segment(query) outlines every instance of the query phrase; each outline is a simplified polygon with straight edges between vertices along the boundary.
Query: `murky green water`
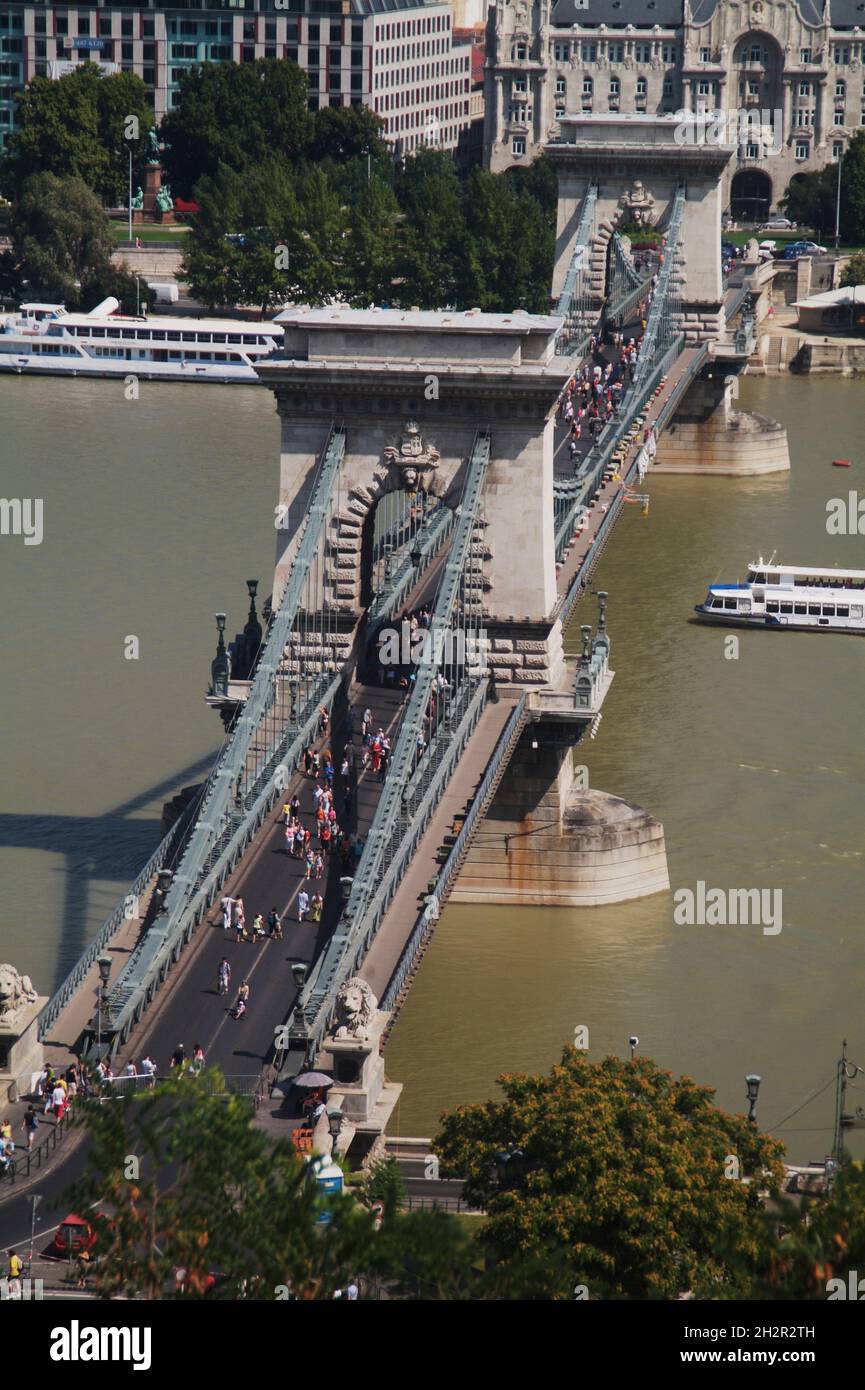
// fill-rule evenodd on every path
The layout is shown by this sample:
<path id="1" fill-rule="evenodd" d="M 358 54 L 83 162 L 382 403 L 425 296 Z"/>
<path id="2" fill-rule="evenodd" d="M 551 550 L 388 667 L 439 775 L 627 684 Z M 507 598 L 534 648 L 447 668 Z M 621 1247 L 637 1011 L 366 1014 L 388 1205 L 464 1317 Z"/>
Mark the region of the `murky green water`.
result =
<path id="1" fill-rule="evenodd" d="M 865 565 L 863 540 L 825 534 L 825 501 L 861 484 L 864 387 L 854 381 L 784 378 L 743 382 L 741 404 L 784 420 L 791 435 L 791 475 L 759 480 L 655 478 L 649 519 L 628 508 L 603 559 L 596 584 L 609 590 L 615 678 L 597 739 L 580 752 L 595 785 L 643 804 L 665 823 L 672 887 L 780 887 L 785 927 L 773 938 L 754 928 L 676 927 L 667 895 L 594 911 L 448 907 L 387 1051 L 388 1074 L 406 1085 L 396 1124 L 404 1134 L 429 1134 L 444 1107 L 494 1094 L 498 1072 L 547 1068 L 578 1025 L 589 1026 L 592 1056 L 625 1051 L 631 1032 L 659 1063 L 717 1087 L 722 1105 L 740 1108 L 747 1071 L 761 1073 L 760 1121 L 772 1125 L 825 1083 L 828 1089 L 781 1130 L 795 1159 L 820 1158 L 829 1148 L 835 1058 L 846 1033 L 852 1056 L 865 1063 L 865 926 L 862 922 L 865 642 L 856 638 L 741 632 L 739 661 L 724 660 L 724 631 L 692 624 L 691 608 L 716 576 L 738 577 L 760 552 L 796 563 Z M 128 403 L 115 383 L 4 379 L 0 383 L 3 495 L 44 498 L 44 543 L 26 548 L 20 537 L 0 537 L 0 622 L 4 660 L 0 829 L 0 923 L 4 957 L 31 973 L 41 990 L 53 989 L 153 847 L 162 802 L 181 785 L 199 779 L 219 742 L 222 727 L 203 705 L 215 635 L 212 613 L 225 606 L 231 633 L 244 625 L 246 577 L 260 577 L 264 596 L 272 570 L 279 431 L 270 395 L 252 388 L 143 386 L 141 401 Z M 138 661 L 123 657 L 129 635 L 140 641 Z M 857 461 L 850 472 L 829 467 L 838 455 Z"/>

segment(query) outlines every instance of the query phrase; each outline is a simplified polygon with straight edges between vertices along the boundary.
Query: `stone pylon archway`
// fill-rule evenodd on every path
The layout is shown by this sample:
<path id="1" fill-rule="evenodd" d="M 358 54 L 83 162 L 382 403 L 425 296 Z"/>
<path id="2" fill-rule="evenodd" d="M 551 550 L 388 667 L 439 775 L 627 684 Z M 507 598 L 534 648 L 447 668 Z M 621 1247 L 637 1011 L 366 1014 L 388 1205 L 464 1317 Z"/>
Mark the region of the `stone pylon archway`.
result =
<path id="1" fill-rule="evenodd" d="M 685 185 L 686 194 L 678 263 L 682 273 L 682 305 L 684 328 L 692 342 L 718 337 L 723 328 L 723 288 L 720 254 L 723 173 L 734 151 L 719 145 L 687 143 L 673 117 L 607 115 L 563 118 L 544 150 L 556 167 L 559 191 L 553 296 L 560 294 L 572 257 L 580 214 L 589 187 L 597 187 L 595 215 L 596 229 L 589 260 L 591 292 L 599 307 L 603 300 L 606 257 L 612 232 L 625 220 L 641 218 L 644 225 L 661 226 L 680 186 Z"/>
<path id="2" fill-rule="evenodd" d="M 511 313 L 356 310 L 337 305 L 317 310 L 303 307 L 280 316 L 286 334 L 286 356 L 260 365 L 259 376 L 275 393 L 281 424 L 281 469 L 279 507 L 288 522 L 278 533 L 274 602 L 279 602 L 310 499 L 318 462 L 333 424 L 344 424 L 346 447 L 339 478 L 339 499 L 327 535 L 327 594 L 346 625 L 362 616 L 365 538 L 378 502 L 415 475 L 431 493 L 457 507 L 478 431 L 489 430 L 491 448 L 474 540 L 477 571 L 471 586 L 505 680 L 542 686 L 562 673 L 562 633 L 557 604 L 553 492 L 554 414 L 563 382 L 562 366 L 555 356 L 556 317 Z"/>

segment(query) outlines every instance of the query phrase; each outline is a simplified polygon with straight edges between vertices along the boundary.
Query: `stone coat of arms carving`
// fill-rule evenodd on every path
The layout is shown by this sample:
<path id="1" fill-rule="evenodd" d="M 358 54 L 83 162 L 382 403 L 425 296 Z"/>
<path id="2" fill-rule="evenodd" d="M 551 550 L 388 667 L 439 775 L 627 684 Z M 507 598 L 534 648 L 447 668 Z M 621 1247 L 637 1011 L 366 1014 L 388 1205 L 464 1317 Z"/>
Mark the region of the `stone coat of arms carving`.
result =
<path id="1" fill-rule="evenodd" d="M 413 488 L 417 482 L 419 473 L 426 470 L 437 469 L 440 456 L 439 451 L 433 446 L 425 441 L 416 423 L 410 420 L 406 425 L 398 445 L 385 447 L 384 458 L 386 462 L 400 471 L 406 487 Z"/>

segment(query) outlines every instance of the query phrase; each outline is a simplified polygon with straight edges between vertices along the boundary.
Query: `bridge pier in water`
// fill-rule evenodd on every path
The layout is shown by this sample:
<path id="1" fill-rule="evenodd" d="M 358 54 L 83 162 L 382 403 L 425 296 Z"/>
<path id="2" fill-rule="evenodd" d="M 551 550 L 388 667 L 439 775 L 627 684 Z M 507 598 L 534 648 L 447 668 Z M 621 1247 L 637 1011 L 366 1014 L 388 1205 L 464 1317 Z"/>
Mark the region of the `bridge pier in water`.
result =
<path id="1" fill-rule="evenodd" d="M 790 470 L 790 459 L 786 429 L 778 422 L 757 412 L 744 412 L 735 408 L 737 378 L 729 375 L 722 360 L 703 371 L 691 385 L 659 440 L 652 471 L 666 473 L 748 476 Z"/>

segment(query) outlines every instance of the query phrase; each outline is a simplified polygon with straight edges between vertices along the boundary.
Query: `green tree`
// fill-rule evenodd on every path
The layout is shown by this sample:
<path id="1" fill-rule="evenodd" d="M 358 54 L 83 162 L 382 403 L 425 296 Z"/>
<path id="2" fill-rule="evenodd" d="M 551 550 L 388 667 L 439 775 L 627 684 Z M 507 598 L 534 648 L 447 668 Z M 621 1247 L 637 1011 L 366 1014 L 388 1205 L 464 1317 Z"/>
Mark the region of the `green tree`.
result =
<path id="1" fill-rule="evenodd" d="M 2 188 L 17 197 L 29 176 L 46 172 L 79 178 L 108 203 L 123 202 L 128 184 L 128 160 L 130 147 L 133 154 L 133 178 L 140 179 L 146 155 L 145 144 L 153 119 L 142 80 L 130 72 L 104 76 L 97 65 L 86 63 L 58 81 L 36 76 L 16 97 L 20 127 L 11 137 L 0 168 Z M 139 136 L 132 140 L 125 139 L 129 115 L 138 119 Z"/>
<path id="2" fill-rule="evenodd" d="M 859 130 L 852 138 L 843 157 L 841 176 L 840 228 L 842 241 L 848 245 L 865 246 L 865 131 Z M 831 177 L 832 169 L 823 172 Z"/>
<path id="3" fill-rule="evenodd" d="M 569 1298 L 576 1286 L 586 1285 L 590 1297 L 672 1298 L 685 1289 L 709 1296 L 747 1286 L 746 1270 L 760 1249 L 763 1196 L 780 1188 L 782 1147 L 739 1116 L 728 1115 L 711 1105 L 713 1092 L 684 1077 L 675 1079 L 646 1058 L 627 1063 L 611 1056 L 595 1064 L 570 1047 L 548 1076 L 502 1076 L 503 1101 L 463 1107 L 446 1116 L 434 1146 L 444 1159 L 442 1172 L 464 1176 L 466 1198 L 485 1209 L 489 1219 L 477 1239 L 504 1281 L 531 1268 L 534 1297 Z M 503 1171 L 511 1177 L 498 1178 L 496 1155 L 518 1154 Z M 727 1175 L 735 1171 L 751 1183 Z"/>
<path id="4" fill-rule="evenodd" d="M 842 287 L 865 284 L 865 252 L 859 252 L 852 256 L 842 270 L 840 283 Z"/>
<path id="5" fill-rule="evenodd" d="M 383 1220 L 389 1221 L 396 1216 L 405 1199 L 405 1184 L 398 1160 L 393 1157 L 383 1157 L 373 1163 L 367 1175 L 363 1188 L 364 1198 L 369 1204 L 381 1203 Z"/>
<path id="6" fill-rule="evenodd" d="M 388 303 L 394 295 L 393 282 L 396 273 L 398 250 L 399 207 L 391 188 L 376 175 L 368 183 L 364 181 L 351 205 L 344 247 L 345 279 L 348 295 L 352 302 L 361 305 Z"/>
<path id="7" fill-rule="evenodd" d="M 376 1235 L 371 1214 L 346 1194 L 323 1199 L 309 1175 L 308 1166 L 286 1142 L 272 1148 L 267 1136 L 253 1127 L 247 1098 L 219 1095 L 218 1073 L 199 1077 L 186 1076 L 103 1105 L 87 1102 L 83 1111 L 90 1138 L 87 1172 L 68 1197 L 80 1210 L 97 1206 L 98 1258 L 92 1278 L 99 1296 L 137 1296 L 152 1299 L 179 1297 L 175 1270 L 186 1270 L 182 1296 L 269 1300 L 276 1298 L 325 1299 L 371 1263 Z M 328 1225 L 317 1224 L 325 1199 L 333 1217 Z M 214 1287 L 210 1276 L 222 1276 Z"/>
<path id="8" fill-rule="evenodd" d="M 465 196 L 465 205 L 469 252 L 468 260 L 474 279 L 471 295 L 472 302 L 483 309 L 499 312 L 520 308 L 543 313 L 549 310 L 554 248 L 553 229 L 541 204 L 528 190 L 522 190 L 506 176 L 477 169 L 470 175 Z"/>
<path id="9" fill-rule="evenodd" d="M 327 105 L 315 113 L 306 157 L 317 163 L 329 159 L 342 163 L 369 156 L 371 160 L 390 160 L 390 154 L 383 136 L 385 124 L 382 118 L 365 106 L 332 107 Z"/>
<path id="10" fill-rule="evenodd" d="M 201 179 L 197 191 L 200 211 L 193 217 L 186 248 L 184 272 L 190 282 L 193 295 L 210 307 L 243 304 L 257 304 L 263 313 L 286 300 L 301 298 L 317 304 L 336 294 L 342 283 L 343 213 L 322 172 L 312 169 L 298 175 L 276 161 L 254 166 L 244 175 L 222 165 L 215 176 Z"/>
<path id="11" fill-rule="evenodd" d="M 89 309 L 108 294 L 116 294 L 125 308 L 135 308 L 135 279 L 110 261 L 115 246 L 108 219 L 96 194 L 80 178 L 43 173 L 26 180 L 12 215 L 10 228 L 12 247 L 6 270 L 14 295 L 22 292 L 64 302 L 70 308 Z"/>
<path id="12" fill-rule="evenodd" d="M 173 190 L 183 196 L 191 196 L 200 177 L 215 177 L 220 164 L 246 175 L 251 166 L 296 161 L 308 144 L 313 124 L 307 106 L 307 77 L 293 61 L 258 60 L 253 63 L 207 63 L 186 70 L 178 85 L 178 104 L 163 120 L 160 133 L 167 144 L 164 161 Z"/>
<path id="13" fill-rule="evenodd" d="M 793 176 L 784 197 L 780 201 L 781 210 L 799 227 L 812 228 L 819 235 L 823 235 L 835 226 L 835 184 L 836 176 L 834 168 Z"/>
<path id="14" fill-rule="evenodd" d="M 461 189 L 453 161 L 446 152 L 421 148 L 405 165 L 397 181 L 396 193 L 403 215 L 401 242 L 399 299 L 403 305 L 431 309 L 464 303 L 466 290 L 474 282 L 467 261 L 467 230 L 463 210 Z"/>

